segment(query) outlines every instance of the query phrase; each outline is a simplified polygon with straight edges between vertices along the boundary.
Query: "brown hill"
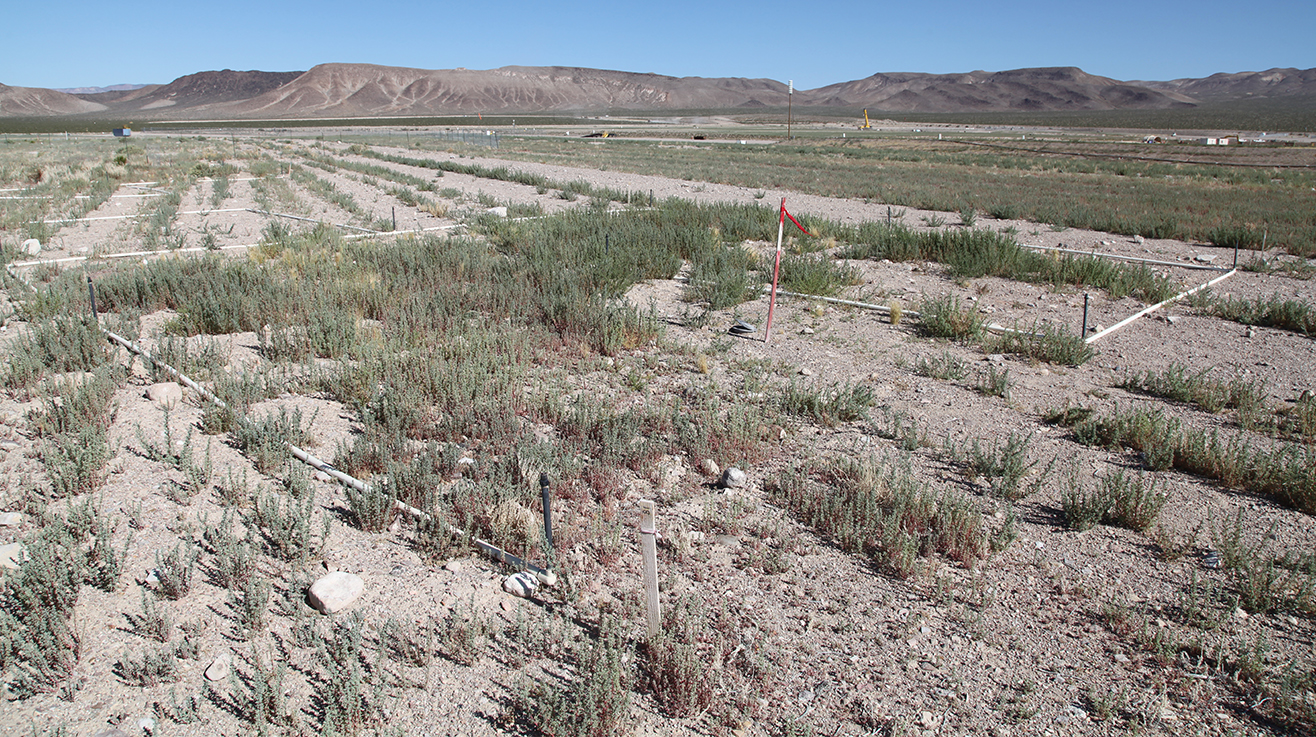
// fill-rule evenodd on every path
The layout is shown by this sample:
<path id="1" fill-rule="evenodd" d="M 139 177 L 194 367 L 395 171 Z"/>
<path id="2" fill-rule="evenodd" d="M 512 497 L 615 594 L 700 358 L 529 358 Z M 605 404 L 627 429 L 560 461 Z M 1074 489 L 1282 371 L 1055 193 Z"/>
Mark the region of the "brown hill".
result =
<path id="1" fill-rule="evenodd" d="M 604 111 L 622 109 L 733 107 L 751 103 L 786 104 L 786 86 L 773 80 L 730 78 L 711 79 L 564 67 L 507 67 L 491 70 L 428 70 L 359 64 L 324 64 L 265 94 L 224 107 L 222 112 L 243 117 L 399 115 L 427 115 L 484 112 Z"/>
<path id="2" fill-rule="evenodd" d="M 253 98 L 294 80 L 304 73 L 297 72 L 233 71 L 226 70 L 203 72 L 181 77 L 166 85 L 149 85 L 133 90 L 114 91 L 79 95 L 82 99 L 104 104 L 118 114 L 174 107 L 188 110 L 188 115 L 201 114 L 211 106 Z"/>
<path id="3" fill-rule="evenodd" d="M 1260 97 L 1316 96 L 1316 69 L 1299 70 L 1294 68 L 1273 68 L 1262 72 L 1218 73 L 1201 79 L 1179 79 L 1162 82 L 1132 82 L 1152 89 L 1182 94 L 1203 101 L 1215 102 Z"/>
<path id="4" fill-rule="evenodd" d="M 85 114 L 98 112 L 106 110 L 105 105 L 84 100 L 69 94 L 41 88 L 14 87 L 0 84 L 0 117 L 42 115 L 40 116 Z"/>
<path id="5" fill-rule="evenodd" d="M 71 115 L 167 119 L 416 116 L 481 113 L 591 113 L 619 111 L 785 107 L 787 86 L 769 79 L 681 77 L 568 67 L 505 67 L 489 70 L 430 70 L 362 64 L 320 64 L 307 72 L 213 71 L 184 76 L 166 85 L 71 95 L 59 91 L 0 86 L 0 116 Z M 1316 70 L 1277 69 L 1162 82 L 1124 82 L 1089 74 L 1071 66 L 953 74 L 890 73 L 794 93 L 795 106 L 867 107 L 875 111 L 936 112 L 1162 109 L 1235 99 L 1312 95 L 1316 85 Z"/>
<path id="6" fill-rule="evenodd" d="M 1155 109 L 1193 105 L 1192 99 L 1178 93 L 1164 92 L 1089 74 L 1073 67 L 1058 67 L 1015 70 L 991 73 L 982 71 L 939 75 L 915 73 L 877 74 L 864 79 L 832 85 L 806 92 L 807 104 L 855 107 L 860 106 L 886 111 L 949 112 L 1028 110 L 1094 110 L 1128 108 Z"/>

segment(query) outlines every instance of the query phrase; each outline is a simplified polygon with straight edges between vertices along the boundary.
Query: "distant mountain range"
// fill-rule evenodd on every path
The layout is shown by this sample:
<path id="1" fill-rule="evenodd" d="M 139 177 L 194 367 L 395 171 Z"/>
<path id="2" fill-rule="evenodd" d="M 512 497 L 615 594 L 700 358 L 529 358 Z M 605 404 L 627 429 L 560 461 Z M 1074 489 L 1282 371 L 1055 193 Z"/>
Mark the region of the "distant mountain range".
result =
<path id="1" fill-rule="evenodd" d="M 122 85 L 66 91 L 0 85 L 0 116 L 73 116 L 124 121 L 402 116 L 432 116 L 479 113 L 532 113 L 569 114 L 641 111 L 786 107 L 788 86 L 770 79 L 680 77 L 568 67 L 506 67 L 490 70 L 429 70 L 361 64 L 321 64 L 305 72 L 209 71 L 181 77 L 166 85 Z M 1167 81 L 1121 81 L 1089 74 L 1073 66 L 955 74 L 881 73 L 866 78 L 793 93 L 792 103 L 798 107 L 868 108 L 874 112 L 992 112 L 1182 108 L 1234 100 L 1316 95 L 1316 70 L 1276 69 Z"/>

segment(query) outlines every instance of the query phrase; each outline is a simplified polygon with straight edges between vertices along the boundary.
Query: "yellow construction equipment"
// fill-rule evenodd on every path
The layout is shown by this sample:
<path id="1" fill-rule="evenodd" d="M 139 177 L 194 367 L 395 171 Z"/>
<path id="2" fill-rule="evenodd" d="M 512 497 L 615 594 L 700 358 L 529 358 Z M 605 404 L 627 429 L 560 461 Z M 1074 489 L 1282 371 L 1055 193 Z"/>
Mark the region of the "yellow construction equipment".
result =
<path id="1" fill-rule="evenodd" d="M 869 119 L 868 114 L 866 109 L 864 109 L 864 124 L 858 127 L 861 130 L 866 130 L 871 129 L 871 125 Z"/>

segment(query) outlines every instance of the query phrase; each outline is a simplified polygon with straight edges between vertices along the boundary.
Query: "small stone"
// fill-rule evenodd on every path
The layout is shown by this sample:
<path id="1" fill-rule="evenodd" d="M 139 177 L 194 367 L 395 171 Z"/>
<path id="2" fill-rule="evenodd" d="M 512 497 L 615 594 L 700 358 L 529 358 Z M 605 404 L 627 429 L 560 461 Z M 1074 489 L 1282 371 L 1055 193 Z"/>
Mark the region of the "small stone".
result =
<path id="1" fill-rule="evenodd" d="M 718 476 L 721 472 L 719 465 L 712 458 L 704 458 L 699 465 L 699 469 L 702 474 L 709 477 Z"/>
<path id="2" fill-rule="evenodd" d="M 920 725 L 925 729 L 932 729 L 936 728 L 938 721 L 935 714 L 932 712 L 924 710 L 920 714 Z"/>
<path id="3" fill-rule="evenodd" d="M 506 578 L 503 583 L 502 588 L 508 593 L 521 598 L 529 597 L 538 587 L 538 582 L 536 578 L 528 572 L 522 571 Z"/>
<path id="4" fill-rule="evenodd" d="M 1250 338 L 1255 337 L 1256 333 L 1255 329 L 1252 327 L 1248 327 L 1245 333 L 1245 337 Z"/>
<path id="5" fill-rule="evenodd" d="M 1145 242 L 1145 238 L 1140 235 L 1135 235 L 1133 238 L 1133 242 L 1137 244 L 1142 244 Z"/>
<path id="6" fill-rule="evenodd" d="M 1172 325 L 1178 324 L 1182 320 L 1182 316 L 1174 315 L 1166 315 L 1166 322 Z"/>
<path id="7" fill-rule="evenodd" d="M 315 480 L 328 483 L 334 481 L 334 477 L 327 473 L 323 471 L 316 471 L 313 477 Z"/>
<path id="8" fill-rule="evenodd" d="M 728 467 L 722 474 L 717 485 L 722 488 L 741 488 L 745 486 L 747 482 L 747 474 L 743 471 L 735 467 Z"/>
<path id="9" fill-rule="evenodd" d="M 1106 329 L 1102 324 L 1098 323 L 1089 328 L 1089 332 L 1098 333 L 1103 331 Z"/>
<path id="10" fill-rule="evenodd" d="M 338 571 L 326 575 L 317 580 L 310 588 L 307 595 L 308 604 L 323 614 L 332 614 L 342 610 L 358 598 L 364 589 L 364 581 L 358 576 L 346 572 Z"/>
<path id="11" fill-rule="evenodd" d="M 146 387 L 145 396 L 154 403 L 163 407 L 172 407 L 182 400 L 182 389 L 180 385 L 174 382 L 162 382 Z"/>
<path id="12" fill-rule="evenodd" d="M 457 573 L 461 571 L 463 566 L 461 562 L 456 560 L 451 560 L 444 564 L 443 569 L 452 573 Z"/>
<path id="13" fill-rule="evenodd" d="M 231 651 L 226 651 L 214 659 L 204 672 L 204 677 L 211 682 L 223 680 L 227 678 L 230 671 L 231 661 Z"/>
<path id="14" fill-rule="evenodd" d="M 488 208 L 487 212 L 498 217 L 506 218 L 508 215 L 508 208 L 504 206 L 498 206 L 496 207 Z"/>
<path id="15" fill-rule="evenodd" d="M 115 727 L 110 727 L 97 733 L 92 737 L 128 737 L 127 734 Z"/>
<path id="16" fill-rule="evenodd" d="M 153 734 L 155 727 L 155 720 L 149 717 L 144 717 L 138 720 L 137 725 L 144 733 L 148 735 Z"/>
<path id="17" fill-rule="evenodd" d="M 1125 663 L 1125 664 L 1130 662 L 1130 658 L 1126 655 L 1122 653 L 1117 653 L 1113 656 L 1115 661 L 1121 663 Z"/>
<path id="18" fill-rule="evenodd" d="M 1207 254 L 1198 254 L 1193 257 L 1195 261 L 1202 263 L 1210 264 L 1215 262 L 1217 257 L 1215 255 Z"/>
<path id="19" fill-rule="evenodd" d="M 1233 616 L 1237 619 L 1244 620 L 1248 618 L 1249 614 L 1244 610 L 1240 607 L 1236 607 L 1233 612 Z"/>
<path id="20" fill-rule="evenodd" d="M 515 604 L 510 600 L 503 600 L 500 605 L 503 611 L 508 612 L 512 611 L 515 607 Z"/>
<path id="21" fill-rule="evenodd" d="M 798 370 L 799 375 L 804 376 L 814 376 L 814 371 L 807 367 L 803 367 Z"/>
<path id="22" fill-rule="evenodd" d="M 18 569 L 27 556 L 25 548 L 21 542 L 15 542 L 6 545 L 0 546 L 0 568 L 9 569 Z"/>
<path id="23" fill-rule="evenodd" d="M 16 512 L 8 512 L 4 513 L 0 513 L 0 527 L 13 527 L 21 525 L 23 518 L 23 514 Z"/>
<path id="24" fill-rule="evenodd" d="M 24 254 L 34 256 L 40 254 L 42 249 L 41 242 L 37 239 L 27 239 L 22 244 L 20 248 Z"/>
<path id="25" fill-rule="evenodd" d="M 805 335 L 812 335 L 816 332 L 810 327 L 806 326 L 800 330 L 800 334 Z"/>
<path id="26" fill-rule="evenodd" d="M 705 537 L 705 533 L 703 531 L 695 530 L 689 530 L 684 533 L 688 541 L 692 543 L 704 541 Z"/>

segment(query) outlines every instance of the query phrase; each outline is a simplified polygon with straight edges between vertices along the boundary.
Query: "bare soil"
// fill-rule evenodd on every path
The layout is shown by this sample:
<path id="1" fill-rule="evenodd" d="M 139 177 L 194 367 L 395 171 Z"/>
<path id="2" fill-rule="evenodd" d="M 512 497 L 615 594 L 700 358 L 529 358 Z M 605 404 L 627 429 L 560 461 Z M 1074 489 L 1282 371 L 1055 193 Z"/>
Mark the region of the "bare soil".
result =
<path id="1" fill-rule="evenodd" d="M 474 554 L 446 565 L 415 553 L 405 519 L 389 532 L 367 535 L 347 523 L 343 489 L 317 477 L 317 514 L 335 519 L 326 554 L 314 571 L 347 570 L 365 579 L 365 592 L 351 608 L 374 624 L 390 617 L 414 621 L 472 608 L 494 627 L 473 666 L 438 658 L 429 670 L 392 665 L 386 724 L 416 735 L 489 735 L 521 732 L 509 709 L 521 684 L 570 674 L 550 658 L 526 657 L 513 636 L 518 620 L 593 622 L 601 610 L 624 613 L 630 635 L 642 633 L 635 499 L 658 498 L 665 599 L 692 598 L 736 623 L 744 648 L 765 664 L 736 722 L 723 724 L 723 708 L 681 718 L 667 716 L 639 683 L 633 699 L 634 734 L 813 734 L 1038 735 L 1122 734 L 1276 735 L 1235 674 L 1152 652 L 1108 626 L 1102 604 L 1118 599 L 1180 640 L 1242 649 L 1264 640 L 1266 669 L 1313 668 L 1313 621 L 1308 613 L 1217 614 L 1218 628 L 1207 632 L 1181 623 L 1175 613 L 1194 576 L 1230 588 L 1229 574 L 1207 567 L 1208 527 L 1243 509 L 1247 539 L 1305 555 L 1316 551 L 1316 523 L 1309 515 L 1175 471 L 1157 474 L 1169 497 L 1160 525 L 1177 533 L 1202 530 L 1188 556 L 1163 562 L 1148 536 L 1104 525 L 1079 534 L 1064 528 L 1060 502 L 1070 480 L 1059 474 L 1016 505 L 1019 538 L 971 570 L 937 559 L 915 580 L 895 580 L 797 523 L 769 501 L 764 484 L 800 461 L 833 454 L 899 459 L 901 452 L 864 420 L 829 428 L 795 420 L 775 430 L 768 458 L 747 468 L 748 487 L 724 491 L 700 470 L 702 458 L 670 457 L 648 478 L 627 473 L 628 501 L 614 512 L 621 543 L 609 551 L 587 535 L 591 519 L 558 519 L 570 544 L 560 555 L 578 587 L 569 601 L 550 588 L 525 601 L 503 592 L 504 568 Z M 1041 419 L 1045 410 L 1071 404 L 1099 409 L 1155 404 L 1192 425 L 1235 431 L 1230 419 L 1114 388 L 1129 371 L 1161 370 L 1173 364 L 1263 379 L 1276 406 L 1316 388 L 1313 342 L 1308 337 L 1201 316 L 1176 303 L 1099 341 L 1097 358 L 1080 367 L 1048 366 L 918 337 L 911 320 L 895 324 L 877 312 L 807 300 L 779 299 L 770 342 L 763 341 L 768 299 L 742 304 L 734 315 L 758 327 L 751 337 L 731 337 L 732 312 L 718 313 L 702 327 L 686 326 L 692 310 L 676 276 L 633 287 L 628 299 L 670 320 L 663 342 L 614 357 L 582 356 L 569 381 L 580 390 L 620 395 L 630 373 L 641 375 L 651 397 L 712 386 L 727 397 L 746 395 L 744 376 L 761 371 L 769 383 L 864 384 L 879 398 L 873 415 L 902 411 L 916 420 L 929 442 L 911 455 L 914 472 L 936 489 L 966 491 L 997 528 L 1007 509 L 947 458 L 943 444 L 1027 434 L 1035 460 L 1077 464 L 1080 484 L 1141 465 L 1136 453 L 1089 448 Z M 132 533 L 123 583 L 115 594 L 84 587 L 75 612 L 83 650 L 74 678 L 86 681 L 71 703 L 51 694 L 0 703 L 0 736 L 66 724 L 75 735 L 97 735 L 113 724 L 126 734 L 142 734 L 138 719 L 154 716 L 158 735 L 244 735 L 250 728 L 210 695 L 203 672 L 218 656 L 253 652 L 238 632 L 229 594 L 202 575 L 192 594 L 167 606 L 175 622 L 203 623 L 199 658 L 183 661 L 179 682 L 143 689 L 115 676 L 115 663 L 148 647 L 123 616 L 142 611 L 139 585 L 157 556 L 221 514 L 212 494 L 179 505 L 165 494 L 181 474 L 147 458 L 140 438 L 159 443 L 166 415 L 143 396 L 150 379 L 137 359 L 131 379 L 117 395 L 112 437 L 118 449 L 98 504 L 123 521 L 140 502 L 144 524 Z M 1084 294 L 992 278 L 954 283 L 938 264 L 854 262 L 864 279 L 848 298 L 915 309 L 925 297 L 955 294 L 1004 327 L 1044 321 L 1078 331 Z M 756 202 L 852 223 L 895 217 L 916 228 L 933 216 L 957 227 L 959 215 L 779 192 L 483 158 L 464 161 L 703 202 Z M 1190 263 L 1230 263 L 1234 255 L 1208 246 L 984 219 L 977 227 L 1016 228 L 1023 243 Z M 3 509 L 17 509 L 27 485 L 43 479 L 26 418 L 40 403 L 0 398 L 0 435 L 14 443 L 0 461 Z M 293 671 L 284 681 L 302 733 L 317 731 L 314 654 L 290 644 L 291 618 L 279 615 L 253 645 L 263 656 L 284 651 Z M 130 219 L 64 226 L 43 258 L 136 251 Z M 381 219 L 397 212 L 400 231 L 456 224 L 410 208 L 350 172 L 315 172 Z M 479 209 L 476 194 L 557 210 L 580 205 L 519 184 L 446 174 L 435 185 L 463 191 L 450 214 Z M 314 451 L 327 458 L 357 430 L 356 420 L 341 405 L 316 397 L 284 396 L 257 408 L 296 407 L 314 418 Z M 1270 295 L 1316 303 L 1316 282 L 1240 271 L 1216 289 L 1242 298 Z M 266 218 L 247 212 L 179 216 L 186 228 L 219 227 L 225 247 L 255 244 Z M 218 475 L 233 470 L 270 485 L 226 439 L 193 434 L 195 449 L 209 447 Z M 756 557 L 776 524 L 798 542 L 783 572 L 768 573 Z M 915 375 L 916 360 L 945 353 L 969 363 L 967 379 L 947 382 Z M 155 714 L 154 703 L 169 704 L 171 692 L 202 695 L 199 723 L 177 725 Z M 1093 291 L 1089 321 L 1109 326 L 1144 306 Z M 1013 386 L 1009 400 L 976 392 L 977 372 L 989 365 L 1008 370 Z M 231 366 L 258 364 L 256 334 L 221 336 Z M 349 215 L 294 186 L 301 216 L 343 223 Z M 168 415 L 176 439 L 197 426 L 201 409 L 192 396 Z M 255 207 L 250 185 L 235 178 L 225 208 Z M 94 216 L 124 214 L 150 200 L 111 199 Z M 261 567 L 281 591 L 291 583 L 287 570 L 269 559 Z M 179 210 L 204 209 L 209 184 L 201 181 Z M 35 528 L 30 518 L 17 528 L 0 528 L 0 544 L 20 539 Z M 1160 266 L 1191 287 L 1211 273 Z M 0 337 L 5 344 L 24 326 L 11 320 Z M 149 315 L 144 337 L 171 316 Z M 756 246 L 770 259 L 774 244 L 767 233 Z M 1107 697 L 1118 706 L 1104 714 L 1096 702 Z M 421 177 L 434 172 L 387 164 Z M 125 522 L 114 540 L 128 540 Z"/>

